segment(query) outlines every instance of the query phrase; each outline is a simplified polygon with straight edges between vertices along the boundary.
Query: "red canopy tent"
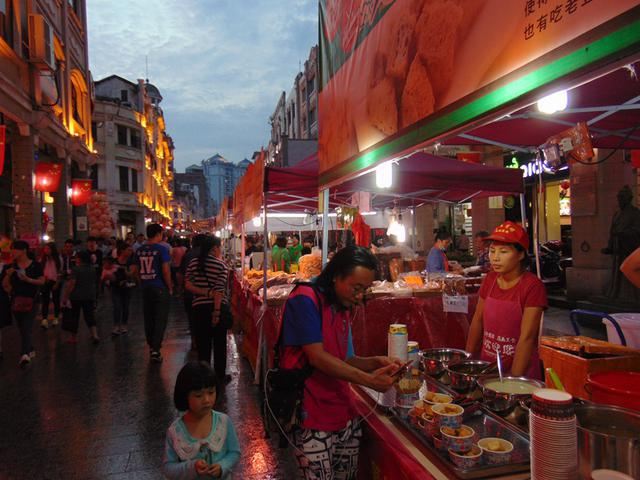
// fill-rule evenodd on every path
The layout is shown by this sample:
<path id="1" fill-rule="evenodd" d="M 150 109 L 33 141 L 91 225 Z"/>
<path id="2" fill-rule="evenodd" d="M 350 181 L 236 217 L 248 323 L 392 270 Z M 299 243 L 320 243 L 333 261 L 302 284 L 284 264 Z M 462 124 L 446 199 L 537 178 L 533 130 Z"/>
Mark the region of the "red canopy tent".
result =
<path id="1" fill-rule="evenodd" d="M 568 88 L 568 108 L 550 115 L 538 112 L 536 104 L 529 105 L 499 119 L 448 138 L 441 143 L 451 145 L 464 145 L 491 144 L 510 149 L 527 151 L 545 143 L 548 138 L 580 122 L 586 122 L 592 135 L 592 143 L 594 147 L 612 149 L 616 148 L 633 149 L 640 148 L 640 134 L 637 130 L 640 125 L 640 62 L 636 62 L 617 69 L 591 81 Z"/>
<path id="2" fill-rule="evenodd" d="M 330 191 L 340 197 L 347 197 L 358 191 L 367 191 L 373 193 L 373 205 L 379 209 L 394 203 L 400 206 L 417 205 L 429 202 L 461 203 L 474 198 L 523 193 L 524 189 L 522 175 L 519 170 L 500 168 L 465 162 L 459 160 L 431 155 L 423 152 L 417 152 L 399 161 L 394 171 L 393 187 L 386 189 L 376 188 L 375 173 L 366 174 L 348 181 Z"/>

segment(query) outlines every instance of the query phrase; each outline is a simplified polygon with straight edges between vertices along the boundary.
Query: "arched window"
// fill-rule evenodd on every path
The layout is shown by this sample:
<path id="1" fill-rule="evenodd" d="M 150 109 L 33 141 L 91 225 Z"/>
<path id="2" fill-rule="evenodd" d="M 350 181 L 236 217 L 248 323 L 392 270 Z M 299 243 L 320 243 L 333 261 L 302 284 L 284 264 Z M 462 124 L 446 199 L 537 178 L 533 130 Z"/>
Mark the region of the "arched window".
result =
<path id="1" fill-rule="evenodd" d="M 89 100 L 88 89 L 84 78 L 80 71 L 74 69 L 71 73 L 71 115 L 73 119 L 78 125 L 84 129 L 90 124 L 89 117 Z"/>

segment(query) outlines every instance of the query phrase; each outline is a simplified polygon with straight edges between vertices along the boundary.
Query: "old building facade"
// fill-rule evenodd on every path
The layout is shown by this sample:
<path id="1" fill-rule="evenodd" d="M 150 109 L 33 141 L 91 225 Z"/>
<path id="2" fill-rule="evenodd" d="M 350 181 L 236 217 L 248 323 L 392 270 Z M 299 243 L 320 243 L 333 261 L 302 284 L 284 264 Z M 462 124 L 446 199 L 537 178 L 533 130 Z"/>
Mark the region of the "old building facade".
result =
<path id="1" fill-rule="evenodd" d="M 95 82 L 96 100 L 93 122 L 98 156 L 96 178 L 94 182 L 99 190 L 106 192 L 116 227 L 116 234 L 122 238 L 129 232 L 144 232 L 145 223 L 158 222 L 168 225 L 172 222 L 171 203 L 173 195 L 173 141 L 166 131 L 164 115 L 160 105 L 162 97 L 158 89 L 147 81 L 140 79 L 135 83 L 115 75 Z"/>
<path id="2" fill-rule="evenodd" d="M 61 241 L 77 232 L 76 217 L 83 215 L 82 208 L 72 208 L 69 199 L 69 188 L 73 178 L 87 178 L 91 166 L 96 160 L 91 129 L 91 107 L 92 101 L 91 80 L 88 63 L 86 5 L 84 0 L 1 0 L 0 6 L 0 125 L 4 135 L 4 151 L 0 161 L 0 233 L 30 239 L 35 243 L 43 239 Z M 50 192 L 38 192 L 34 190 L 37 165 L 42 162 L 50 163 L 61 173 L 58 190 Z"/>

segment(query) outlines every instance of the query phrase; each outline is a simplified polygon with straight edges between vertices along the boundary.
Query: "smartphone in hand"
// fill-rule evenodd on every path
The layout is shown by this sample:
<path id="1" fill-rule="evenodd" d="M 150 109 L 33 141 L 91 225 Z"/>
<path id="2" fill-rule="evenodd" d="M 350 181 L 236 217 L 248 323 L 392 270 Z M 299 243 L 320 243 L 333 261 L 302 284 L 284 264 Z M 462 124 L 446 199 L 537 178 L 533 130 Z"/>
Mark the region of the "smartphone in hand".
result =
<path id="1" fill-rule="evenodd" d="M 398 370 L 391 375 L 393 378 L 399 377 L 403 375 L 409 370 L 413 363 L 413 360 L 411 360 L 401 366 Z"/>

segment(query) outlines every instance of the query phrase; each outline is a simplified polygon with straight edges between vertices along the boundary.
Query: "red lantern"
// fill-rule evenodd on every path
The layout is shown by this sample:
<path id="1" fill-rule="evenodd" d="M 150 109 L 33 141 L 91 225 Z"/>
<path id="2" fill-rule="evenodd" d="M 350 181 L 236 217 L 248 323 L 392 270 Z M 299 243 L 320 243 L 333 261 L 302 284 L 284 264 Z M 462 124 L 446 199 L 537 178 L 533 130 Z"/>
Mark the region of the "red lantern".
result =
<path id="1" fill-rule="evenodd" d="M 71 202 L 72 206 L 79 206 L 87 204 L 89 200 L 91 195 L 92 185 L 92 180 L 88 179 L 75 179 L 72 181 Z"/>
<path id="2" fill-rule="evenodd" d="M 4 170 L 5 152 L 6 130 L 6 125 L 0 125 L 0 176 L 2 175 Z"/>
<path id="3" fill-rule="evenodd" d="M 563 180 L 560 185 L 561 189 L 564 190 L 568 190 L 570 187 L 570 181 L 568 180 Z"/>
<path id="4" fill-rule="evenodd" d="M 39 191 L 52 193 L 57 192 L 60 184 L 62 169 L 62 165 L 57 163 L 47 162 L 40 162 L 36 164 L 35 173 L 36 179 L 35 186 L 35 190 Z"/>

